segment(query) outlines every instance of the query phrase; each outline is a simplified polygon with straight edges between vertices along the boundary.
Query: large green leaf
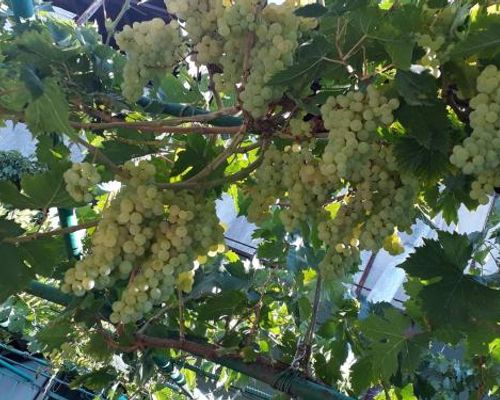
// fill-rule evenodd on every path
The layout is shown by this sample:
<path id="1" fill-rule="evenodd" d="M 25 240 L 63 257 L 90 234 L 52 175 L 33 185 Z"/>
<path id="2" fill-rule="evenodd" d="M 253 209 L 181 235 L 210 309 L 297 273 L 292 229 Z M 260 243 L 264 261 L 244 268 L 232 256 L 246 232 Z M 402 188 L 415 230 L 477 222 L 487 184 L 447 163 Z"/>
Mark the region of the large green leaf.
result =
<path id="1" fill-rule="evenodd" d="M 382 316 L 374 314 L 359 322 L 360 329 L 364 336 L 368 338 L 370 342 L 368 352 L 372 360 L 372 376 L 383 380 L 387 380 L 398 371 L 401 360 L 406 360 L 414 358 L 414 351 L 419 352 L 418 348 L 410 345 L 412 340 L 418 333 L 410 318 L 394 307 L 386 307 Z"/>
<path id="2" fill-rule="evenodd" d="M 328 12 L 328 8 L 325 7 L 320 4 L 314 3 L 316 4 L 308 4 L 304 6 L 299 8 L 295 11 L 295 15 L 302 17 L 319 17 L 323 15 L 327 12 Z"/>
<path id="3" fill-rule="evenodd" d="M 403 137 L 395 145 L 394 150 L 397 161 L 402 170 L 411 172 L 416 175 L 427 180 L 433 180 L 441 176 L 449 168 L 449 160 L 447 155 L 445 152 L 438 150 L 426 148 L 416 139 L 412 137 Z"/>
<path id="4" fill-rule="evenodd" d="M 46 209 L 50 207 L 72 207 L 78 205 L 69 195 L 65 189 L 65 183 L 63 177 L 64 172 L 72 165 L 70 163 L 62 162 L 53 165 L 47 172 L 35 175 L 27 175 L 22 178 L 21 183 L 22 192 L 20 192 L 15 185 L 10 182 L 0 182 L 0 201 L 21 209 Z"/>
<path id="5" fill-rule="evenodd" d="M 34 278 L 34 274 L 32 270 L 27 267 L 23 261 L 23 256 L 19 249 L 13 245 L 0 242 L 0 253 L 2 260 L 0 264 L 0 302 L 5 301 L 8 296 L 12 295 L 21 290 Z"/>
<path id="6" fill-rule="evenodd" d="M 424 240 L 424 246 L 420 247 L 400 266 L 410 275 L 421 280 L 423 285 L 417 296 L 423 312 L 433 331 L 441 335 L 443 339 L 455 342 L 461 339 L 469 333 L 475 333 L 475 339 L 480 342 L 476 345 L 486 344 L 499 335 L 497 323 L 500 318 L 500 310 L 498 306 L 499 292 L 482 284 L 472 276 L 464 272 L 472 256 L 473 247 L 466 236 L 453 233 L 439 232 L 438 236 L 439 240 Z"/>
<path id="7" fill-rule="evenodd" d="M 177 77 L 170 73 L 167 73 L 161 80 L 160 86 L 161 100 L 165 102 L 179 103 L 194 104 L 203 103 L 204 99 L 197 87 L 190 85 L 190 77 L 182 74 Z"/>
<path id="8" fill-rule="evenodd" d="M 92 390 L 99 391 L 106 387 L 110 384 L 116 381 L 117 377 L 117 373 L 113 368 L 108 366 L 79 376 L 71 382 L 71 387 L 76 389 L 77 388 L 84 386 Z"/>
<path id="9" fill-rule="evenodd" d="M 471 24 L 470 29 L 465 39 L 461 42 L 457 43 L 451 52 L 451 57 L 458 60 L 471 56 L 482 57 L 494 57 L 500 53 L 500 15 L 498 14 L 481 15 L 478 19 Z"/>
<path id="10" fill-rule="evenodd" d="M 426 189 L 424 193 L 424 198 L 432 212 L 431 216 L 434 216 L 441 212 L 444 219 L 449 224 L 458 222 L 458 211 L 461 205 L 465 205 L 468 209 L 472 211 L 478 206 L 478 202 L 470 198 L 469 194 L 471 190 L 471 184 L 474 177 L 460 174 L 458 175 L 449 175 L 438 185 L 434 185 L 430 188 Z"/>
<path id="11" fill-rule="evenodd" d="M 66 61 L 71 57 L 77 54 L 72 48 L 63 49 L 55 45 L 53 37 L 47 29 L 32 29 L 26 30 L 21 34 L 17 36 L 11 47 L 8 54 L 16 60 L 24 64 L 31 64 L 36 65 L 44 74 L 48 74 L 55 63 L 62 63 Z"/>
<path id="12" fill-rule="evenodd" d="M 38 331 L 36 336 L 36 340 L 43 350 L 49 352 L 55 349 L 58 349 L 62 345 L 70 340 L 71 334 L 74 330 L 73 322 L 66 318 L 61 317 L 57 319 L 53 320 L 47 325 Z"/>
<path id="13" fill-rule="evenodd" d="M 182 175 L 186 178 L 192 177 L 202 170 L 216 155 L 216 148 L 207 140 L 200 135 L 190 135 L 186 140 L 186 148 L 178 152 L 176 162 L 172 170 L 172 176 Z M 223 163 L 209 176 L 213 177 L 222 175 L 228 163 Z"/>
<path id="14" fill-rule="evenodd" d="M 340 78 L 347 76 L 347 72 L 344 66 L 329 62 L 328 59 L 336 59 L 336 50 L 330 41 L 323 35 L 317 34 L 312 41 L 300 47 L 297 52 L 295 64 L 279 72 L 273 76 L 269 82 L 270 85 L 288 85 L 296 87 L 302 84 L 310 83 L 321 75 L 324 77 L 328 75 L 338 76 Z"/>
<path id="15" fill-rule="evenodd" d="M 31 267 L 34 273 L 48 277 L 52 277 L 59 263 L 60 263 L 66 259 L 65 252 L 64 243 L 61 238 L 47 238 L 43 239 L 39 239 L 21 244 L 19 248 L 22 252 L 24 258 Z"/>
<path id="16" fill-rule="evenodd" d="M 436 79 L 426 71 L 419 73 L 408 71 L 403 71 L 399 70 L 396 75 L 395 82 L 395 86 L 399 93 L 404 99 L 406 103 L 412 106 L 427 105 L 432 105 L 436 104 L 437 100 L 436 96 L 438 87 Z"/>
<path id="17" fill-rule="evenodd" d="M 64 93 L 58 84 L 56 78 L 46 78 L 43 82 L 43 94 L 32 100 L 27 107 L 25 111 L 25 119 L 30 131 L 34 134 L 58 132 L 63 133 L 71 131 L 72 129 L 69 123 L 69 106 Z"/>
<path id="18" fill-rule="evenodd" d="M 0 218 L 0 241 L 6 238 L 10 237 L 14 237 L 22 235 L 24 231 L 17 223 L 11 220 Z"/>
<path id="19" fill-rule="evenodd" d="M 150 146 L 139 143 L 142 141 L 154 141 L 154 135 L 150 133 L 145 133 L 135 130 L 122 128 L 116 130 L 117 140 L 111 139 L 103 141 L 98 140 L 97 143 L 91 143 L 100 149 L 106 156 L 108 158 L 116 164 L 121 164 L 133 158 L 142 156 L 156 152 L 159 148 L 154 148 Z M 87 157 L 87 162 L 94 162 L 94 156 L 90 153 Z"/>
<path id="20" fill-rule="evenodd" d="M 112 348 L 109 345 L 104 336 L 101 332 L 90 332 L 89 335 L 89 339 L 88 343 L 84 346 L 85 353 L 94 359 L 101 362 L 111 361 L 110 360 L 113 354 Z"/>
<path id="21" fill-rule="evenodd" d="M 398 119 L 405 129 L 407 135 L 396 143 L 395 151 L 399 163 L 402 169 L 410 171 L 425 179 L 432 179 L 438 177 L 445 171 L 449 164 L 448 159 L 451 125 L 447 117 L 447 112 L 445 106 L 441 104 L 437 104 L 432 106 L 418 106 L 414 107 L 407 105 L 403 105 L 396 114 Z"/>
<path id="22" fill-rule="evenodd" d="M 246 304 L 246 297 L 241 291 L 225 291 L 218 295 L 208 298 L 206 302 L 198 307 L 198 319 L 203 321 L 210 320 L 218 320 L 218 319 L 226 316 L 230 316 L 238 309 Z"/>

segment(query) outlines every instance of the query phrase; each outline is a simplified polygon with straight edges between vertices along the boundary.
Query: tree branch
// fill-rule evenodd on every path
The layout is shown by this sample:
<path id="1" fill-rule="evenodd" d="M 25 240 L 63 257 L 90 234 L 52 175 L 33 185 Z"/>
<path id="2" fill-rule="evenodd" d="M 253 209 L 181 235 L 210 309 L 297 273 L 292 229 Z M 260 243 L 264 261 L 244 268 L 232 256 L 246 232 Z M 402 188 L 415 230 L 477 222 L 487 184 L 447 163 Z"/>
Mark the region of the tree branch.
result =
<path id="1" fill-rule="evenodd" d="M 3 239 L 3 242 L 13 244 L 17 244 L 29 242 L 39 239 L 47 238 L 55 236 L 63 235 L 73 233 L 81 230 L 88 229 L 94 227 L 98 224 L 100 220 L 93 220 L 91 221 L 74 226 L 58 229 L 47 232 L 30 234 L 23 236 L 15 237 L 11 237 Z"/>
<path id="2" fill-rule="evenodd" d="M 157 188 L 164 189 L 174 189 L 172 190 L 190 189 L 194 190 L 197 189 L 204 190 L 208 189 L 222 185 L 226 183 L 234 183 L 247 177 L 254 171 L 259 167 L 263 160 L 263 157 L 261 156 L 247 167 L 232 175 L 209 181 L 195 182 L 183 182 L 171 183 L 159 184 Z"/>
<path id="3" fill-rule="evenodd" d="M 91 130 L 96 130 L 120 128 L 134 129 L 146 132 L 180 134 L 193 134 L 195 133 L 207 135 L 228 134 L 234 134 L 239 132 L 242 126 L 220 127 L 214 127 L 198 126 L 184 127 L 172 126 L 165 123 L 161 123 L 157 121 L 141 121 L 137 122 L 115 121 L 113 122 L 92 123 L 70 122 L 71 126 L 76 129 Z"/>
<path id="4" fill-rule="evenodd" d="M 234 134 L 238 132 L 241 127 L 206 127 L 202 126 L 180 127 L 165 125 L 161 125 L 156 122 L 152 123 L 148 122 L 121 122 L 99 123 L 82 123 L 72 122 L 71 125 L 75 128 L 88 130 L 105 129 L 122 128 L 135 129 L 147 132 L 179 134 L 192 134 L 196 133 L 205 135 L 226 133 L 227 134 Z"/>
<path id="5" fill-rule="evenodd" d="M 119 13 L 107 31 L 107 36 L 105 44 L 109 46 L 112 37 L 113 37 L 115 31 L 119 23 L 123 18 L 128 10 L 130 9 L 131 5 L 131 0 L 124 0 L 124 2 L 121 9 Z"/>
<path id="6" fill-rule="evenodd" d="M 244 139 L 244 135 L 242 131 L 245 128 L 243 127 L 237 135 L 233 139 L 227 148 L 223 151 L 213 160 L 207 165 L 197 174 L 191 178 L 185 181 L 185 183 L 194 182 L 200 181 L 200 179 L 207 177 L 211 174 L 230 156 L 234 153 L 237 147 L 242 141 Z"/>

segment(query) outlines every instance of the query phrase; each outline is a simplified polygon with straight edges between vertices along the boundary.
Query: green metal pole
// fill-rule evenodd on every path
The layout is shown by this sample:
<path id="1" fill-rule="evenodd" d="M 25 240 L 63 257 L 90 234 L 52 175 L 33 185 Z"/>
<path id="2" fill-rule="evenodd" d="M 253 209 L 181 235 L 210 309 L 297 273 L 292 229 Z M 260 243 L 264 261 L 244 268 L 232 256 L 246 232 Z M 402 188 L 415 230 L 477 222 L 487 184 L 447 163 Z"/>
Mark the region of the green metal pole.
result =
<path id="1" fill-rule="evenodd" d="M 74 233 L 64 235 L 64 239 L 69 259 L 73 258 L 78 259 L 81 257 L 83 250 L 81 242 L 77 234 Z M 65 228 L 78 225 L 78 223 L 75 211 L 74 209 L 59 208 L 58 211 L 61 228 Z"/>
<path id="2" fill-rule="evenodd" d="M 72 295 L 62 293 L 60 290 L 52 286 L 41 283 L 33 279 L 26 290 L 26 292 L 32 295 L 46 300 L 57 304 L 66 306 L 71 304 L 74 299 Z"/>
<path id="3" fill-rule="evenodd" d="M 154 356 L 153 359 L 158 368 L 172 380 L 180 387 L 184 386 L 186 384 L 186 380 L 184 376 L 173 364 L 170 360 L 164 357 Z"/>
<path id="4" fill-rule="evenodd" d="M 147 111 L 151 111 L 157 113 L 162 113 L 178 117 L 182 117 L 200 115 L 208 114 L 209 111 L 196 107 L 177 103 L 164 103 L 156 100 L 152 100 L 146 97 L 141 97 L 137 103 Z M 207 122 L 211 125 L 225 127 L 238 126 L 242 125 L 243 121 L 242 118 L 231 116 L 222 116 Z"/>
<path id="5" fill-rule="evenodd" d="M 34 13 L 34 7 L 33 0 L 10 0 L 10 6 L 16 18 L 29 18 L 33 17 Z"/>

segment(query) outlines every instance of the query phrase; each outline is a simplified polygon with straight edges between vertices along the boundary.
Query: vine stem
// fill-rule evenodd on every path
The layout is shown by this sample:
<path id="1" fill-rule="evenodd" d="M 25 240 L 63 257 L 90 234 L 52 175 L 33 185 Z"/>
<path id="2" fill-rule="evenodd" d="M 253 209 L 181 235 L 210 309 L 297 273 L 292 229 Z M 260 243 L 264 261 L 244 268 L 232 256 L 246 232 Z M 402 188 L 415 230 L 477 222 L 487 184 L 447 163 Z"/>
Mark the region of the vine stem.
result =
<path id="1" fill-rule="evenodd" d="M 213 71 L 209 67 L 209 88 L 212 93 L 213 97 L 219 111 L 222 111 L 224 107 L 221 97 L 219 93 L 216 88 L 216 85 L 214 79 L 214 75 Z"/>
<path id="2" fill-rule="evenodd" d="M 181 289 L 177 289 L 178 300 L 179 316 L 179 337 L 182 343 L 183 342 L 185 341 L 185 329 L 184 308 L 184 302 L 183 298 L 182 291 Z"/>
<path id="3" fill-rule="evenodd" d="M 243 141 L 244 137 L 243 131 L 244 126 L 237 135 L 233 139 L 227 148 L 223 151 L 213 160 L 207 165 L 197 174 L 191 178 L 185 181 L 185 183 L 193 182 L 197 182 L 201 179 L 207 177 L 212 173 L 229 157 L 234 153 L 239 144 Z"/>
<path id="4" fill-rule="evenodd" d="M 93 220 L 78 225 L 59 229 L 54 230 L 47 232 L 30 234 L 22 236 L 14 237 L 10 237 L 3 239 L 3 242 L 11 244 L 16 244 L 25 243 L 40 239 L 46 238 L 73 233 L 81 230 L 88 229 L 94 227 L 98 224 L 100 220 Z"/>
<path id="5" fill-rule="evenodd" d="M 70 124 L 73 128 L 87 130 L 113 129 L 116 128 L 131 128 L 146 132 L 179 134 L 200 134 L 204 135 L 231 134 L 235 134 L 239 132 L 242 126 L 226 127 L 214 127 L 200 126 L 184 127 L 172 126 L 154 121 L 135 122 L 115 121 L 114 122 L 92 123 L 71 122 Z"/>
<path id="6" fill-rule="evenodd" d="M 343 61 L 347 61 L 354 53 L 358 48 L 365 40 L 367 37 L 367 36 L 365 33 L 343 57 Z"/>
<path id="7" fill-rule="evenodd" d="M 381 384 L 383 389 L 386 400 L 391 400 L 391 396 L 390 395 L 388 386 L 386 382 L 384 381 L 380 381 Z"/>
<path id="8" fill-rule="evenodd" d="M 157 188 L 164 189 L 201 189 L 205 190 L 227 183 L 234 183 L 247 177 L 254 171 L 259 167 L 263 160 L 262 156 L 256 160 L 245 168 L 236 173 L 232 175 L 209 181 L 193 182 L 182 182 L 159 184 Z M 265 148 L 263 146 L 263 151 Z"/>
<path id="9" fill-rule="evenodd" d="M 100 150 L 83 139 L 77 134 L 67 134 L 69 138 L 76 143 L 81 145 L 87 149 L 95 158 L 100 160 L 103 164 L 107 165 L 110 170 L 116 175 L 123 176 L 127 176 L 127 174 L 111 160 L 103 153 Z"/>
<path id="10" fill-rule="evenodd" d="M 111 39 L 114 35 L 114 33 L 120 21 L 122 20 L 126 13 L 130 8 L 131 4 L 131 0 L 125 0 L 119 13 L 107 31 L 107 36 L 105 44 L 109 46 Z"/>

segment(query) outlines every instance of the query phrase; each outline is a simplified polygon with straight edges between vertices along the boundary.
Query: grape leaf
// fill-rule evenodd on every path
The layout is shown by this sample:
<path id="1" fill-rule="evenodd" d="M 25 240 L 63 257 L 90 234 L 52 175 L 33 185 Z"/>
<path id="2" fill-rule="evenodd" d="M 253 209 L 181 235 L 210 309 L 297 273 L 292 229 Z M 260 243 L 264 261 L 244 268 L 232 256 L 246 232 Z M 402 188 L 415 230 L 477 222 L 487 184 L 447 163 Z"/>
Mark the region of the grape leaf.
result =
<path id="1" fill-rule="evenodd" d="M 319 17 L 323 15 L 327 12 L 328 12 L 328 8 L 320 4 L 316 3 L 314 4 L 308 4 L 295 10 L 295 15 L 302 17 Z"/>
<path id="2" fill-rule="evenodd" d="M 108 366 L 86 374 L 82 375 L 71 381 L 71 388 L 78 388 L 84 386 L 95 391 L 99 391 L 106 387 L 117 379 L 117 373 L 113 368 Z"/>
<path id="3" fill-rule="evenodd" d="M 411 65 L 415 43 L 410 40 L 401 40 L 403 41 L 385 42 L 384 46 L 388 54 L 391 58 L 393 63 L 400 71 L 410 69 Z"/>
<path id="4" fill-rule="evenodd" d="M 60 262 L 64 261 L 65 257 L 64 241 L 60 238 L 49 238 L 47 239 L 39 239 L 21 244 L 19 248 L 22 252 L 24 258 L 33 269 L 34 273 L 48 277 L 52 277 L 56 268 Z"/>
<path id="5" fill-rule="evenodd" d="M 178 152 L 176 162 L 172 170 L 172 176 L 183 174 L 185 179 L 194 176 L 199 172 L 215 157 L 216 153 L 214 146 L 210 144 L 207 140 L 200 135 L 190 135 L 186 140 L 186 148 Z M 228 163 L 223 163 L 209 176 L 213 177 L 222 175 Z"/>
<path id="6" fill-rule="evenodd" d="M 75 331 L 73 324 L 70 320 L 63 318 L 58 318 L 60 319 L 53 320 L 39 331 L 36 335 L 36 340 L 41 346 L 43 350 L 49 352 L 60 347 L 63 344 L 69 341 L 71 337 L 71 332 Z"/>
<path id="7" fill-rule="evenodd" d="M 90 332 L 89 335 L 89 340 L 84 349 L 85 353 L 98 361 L 103 362 L 109 361 L 113 354 L 112 350 L 102 334 L 98 332 Z"/>
<path id="8" fill-rule="evenodd" d="M 68 102 L 62 90 L 59 86 L 55 78 L 47 78 L 43 80 L 43 94 L 32 100 L 28 105 L 25 111 L 26 122 L 32 134 L 59 132 L 62 133 L 71 131 L 72 129 L 69 123 L 69 111 Z"/>
<path id="9" fill-rule="evenodd" d="M 242 292 L 236 291 L 225 291 L 218 295 L 208 298 L 206 302 L 198 307 L 198 319 L 202 321 L 211 320 L 216 320 L 225 316 L 231 315 L 239 308 L 246 304 L 246 297 Z"/>
<path id="10" fill-rule="evenodd" d="M 395 86 L 399 93 L 404 99 L 406 103 L 413 106 L 424 105 L 431 105 L 436 104 L 437 81 L 427 70 L 420 73 L 416 73 L 411 71 L 405 71 L 397 70 L 395 81 Z"/>
<path id="11" fill-rule="evenodd" d="M 10 244 L 0 242 L 0 253 L 3 261 L 0 264 L 0 302 L 4 301 L 11 295 L 23 289 L 34 277 L 33 271 L 24 264 L 22 254 L 18 248 Z"/>
<path id="12" fill-rule="evenodd" d="M 55 63 L 62 63 L 66 61 L 71 57 L 77 54 L 76 49 L 63 49 L 54 45 L 54 41 L 52 36 L 48 30 L 39 30 L 32 29 L 26 30 L 21 34 L 17 36 L 13 44 L 9 50 L 9 54 L 17 61 L 25 65 L 30 64 L 36 65 L 44 74 L 48 74 Z"/>
<path id="13" fill-rule="evenodd" d="M 0 218 L 0 241 L 3 239 L 10 237 L 14 237 L 22 235 L 24 233 L 24 229 L 21 228 L 18 224 L 11 220 L 3 219 L 5 218 Z"/>
<path id="14" fill-rule="evenodd" d="M 16 186 L 10 182 L 0 182 L 0 201 L 21 209 L 45 209 L 51 207 L 71 207 L 79 205 L 69 195 L 65 189 L 65 183 L 63 177 L 64 172 L 72 165 L 70 163 L 62 162 L 52 165 L 47 172 L 35 175 L 25 175 L 21 180 L 22 193 L 18 190 Z"/>
<path id="15" fill-rule="evenodd" d="M 439 177 L 448 170 L 449 164 L 448 155 L 438 150 L 424 148 L 415 138 L 409 137 L 405 137 L 396 142 L 394 149 L 396 158 L 401 169 L 407 171 L 411 172 L 418 176 L 427 180 L 433 180 Z"/>
<path id="16" fill-rule="evenodd" d="M 37 138 L 38 142 L 37 145 L 36 154 L 37 160 L 41 163 L 46 164 L 50 168 L 63 160 L 66 160 L 70 154 L 70 151 L 62 141 L 63 140 L 59 140 L 55 144 L 53 135 L 42 135 Z"/>
<path id="17" fill-rule="evenodd" d="M 394 307 L 386 307 L 382 316 L 372 314 L 365 319 L 360 321 L 359 324 L 361 331 L 370 341 L 368 353 L 373 361 L 373 365 L 372 376 L 384 380 L 388 380 L 391 376 L 397 372 L 400 360 L 401 359 L 415 358 L 413 352 L 419 352 L 418 346 L 410 346 L 413 337 L 418 333 L 410 318 Z"/>
<path id="18" fill-rule="evenodd" d="M 170 73 L 168 73 L 160 80 L 159 89 L 160 99 L 164 102 L 195 104 L 202 104 L 204 100 L 203 96 L 196 87 L 188 87 L 187 89 L 182 80 L 183 76 L 177 77 Z"/>
<path id="19" fill-rule="evenodd" d="M 437 104 L 432 106 L 415 106 L 403 105 L 398 111 L 396 116 L 406 130 L 407 136 L 403 137 L 396 143 L 395 151 L 398 162 L 402 169 L 410 171 L 427 180 L 441 176 L 445 172 L 449 165 L 448 156 L 451 127 L 451 125 L 447 117 L 447 112 L 444 105 Z"/>
<path id="20" fill-rule="evenodd" d="M 367 6 L 369 2 L 368 0 L 352 0 L 348 1 L 342 0 L 334 0 L 329 7 L 329 14 L 331 14 L 339 16 L 351 11 Z"/>
<path id="21" fill-rule="evenodd" d="M 323 35 L 317 34 L 312 41 L 299 48 L 296 57 L 296 62 L 291 66 L 286 69 L 275 74 L 269 82 L 269 85 L 276 85 L 280 86 L 290 84 L 296 86 L 298 82 L 303 83 L 309 83 L 318 77 L 320 71 L 324 78 L 326 71 L 330 75 L 336 75 L 338 72 L 346 70 L 343 66 L 327 62 L 325 58 L 336 58 L 336 51 L 327 38 Z"/>
<path id="22" fill-rule="evenodd" d="M 116 164 L 121 164 L 133 158 L 142 156 L 153 153 L 158 149 L 147 145 L 139 144 L 135 145 L 134 141 L 151 141 L 155 138 L 153 134 L 139 132 L 134 130 L 121 128 L 116 130 L 116 133 L 118 137 L 127 141 L 126 143 L 119 140 L 121 139 L 100 141 L 91 143 L 99 148 L 108 158 Z M 86 162 L 94 162 L 94 156 L 90 153 L 86 158 Z"/>
<path id="23" fill-rule="evenodd" d="M 472 56 L 479 57 L 493 57 L 500 54 L 500 14 L 490 14 L 488 15 L 482 15 L 475 20 L 470 26 L 468 33 L 465 39 L 454 46 L 450 54 L 453 59 L 461 60 L 461 59 Z"/>
<path id="24" fill-rule="evenodd" d="M 444 219 L 449 224 L 458 222 L 458 210 L 462 204 L 466 206 L 471 211 L 477 208 L 478 202 L 470 198 L 469 193 L 471 189 L 471 184 L 473 180 L 471 176 L 461 175 L 450 175 L 444 178 L 441 185 L 435 185 L 425 190 L 424 194 L 424 198 L 431 210 L 431 216 L 434 216 L 441 212 Z"/>
<path id="25" fill-rule="evenodd" d="M 470 332 L 480 333 L 476 339 L 483 344 L 492 340 L 499 333 L 496 324 L 500 317 L 500 308 L 497 307 L 499 292 L 480 283 L 472 276 L 463 272 L 472 256 L 473 247 L 466 236 L 455 233 L 438 232 L 438 240 L 424 239 L 424 246 L 419 248 L 400 266 L 411 276 L 420 279 L 424 285 L 417 295 L 423 311 L 433 330 L 443 338 L 455 343 Z"/>

